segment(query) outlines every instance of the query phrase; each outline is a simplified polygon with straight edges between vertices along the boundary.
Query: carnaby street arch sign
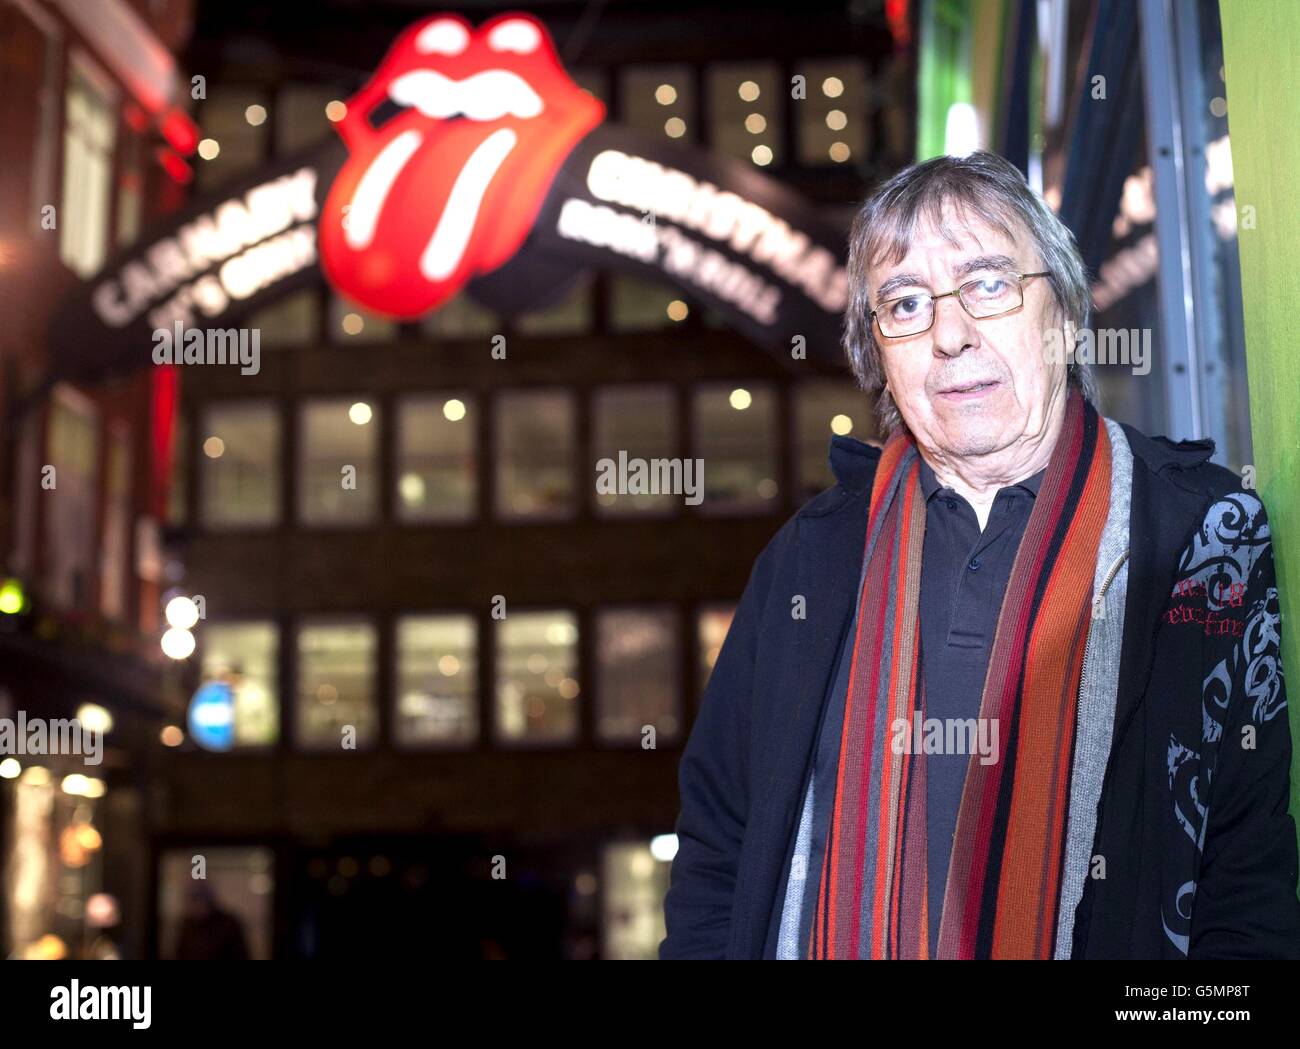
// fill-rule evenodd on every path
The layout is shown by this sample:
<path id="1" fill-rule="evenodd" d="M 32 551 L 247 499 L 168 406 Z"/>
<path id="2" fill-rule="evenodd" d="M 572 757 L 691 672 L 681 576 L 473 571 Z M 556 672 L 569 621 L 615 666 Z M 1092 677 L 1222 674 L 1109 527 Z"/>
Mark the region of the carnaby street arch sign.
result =
<path id="1" fill-rule="evenodd" d="M 345 297 L 388 317 L 413 320 L 461 292 L 508 316 L 554 302 L 587 269 L 608 268 L 674 284 L 761 345 L 785 355 L 799 337 L 812 356 L 839 361 L 839 329 L 847 294 L 844 235 L 789 189 L 741 161 L 684 148 L 605 121 L 605 106 L 570 80 L 541 21 L 512 12 L 475 27 L 459 16 L 440 13 L 415 23 L 400 35 L 372 78 L 349 102 L 339 138 L 272 165 L 193 202 L 85 282 L 57 316 L 50 337 L 63 374 L 85 378 L 149 363 L 153 331 L 175 326 L 225 328 L 305 285 L 324 279 Z"/>

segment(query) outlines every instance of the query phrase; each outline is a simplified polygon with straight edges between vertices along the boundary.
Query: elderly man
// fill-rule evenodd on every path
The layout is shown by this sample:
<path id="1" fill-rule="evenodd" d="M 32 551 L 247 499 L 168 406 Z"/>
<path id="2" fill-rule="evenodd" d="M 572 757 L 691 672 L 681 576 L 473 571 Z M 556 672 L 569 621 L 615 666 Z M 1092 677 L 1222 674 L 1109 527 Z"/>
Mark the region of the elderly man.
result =
<path id="1" fill-rule="evenodd" d="M 987 152 L 913 165 L 880 187 L 861 209 L 851 231 L 845 349 L 888 437 L 882 450 L 839 436 L 830 452 L 838 485 L 815 498 L 781 529 L 755 564 L 680 764 L 681 811 L 660 957 L 839 958 L 1069 958 L 1296 957 L 1300 952 L 1296 827 L 1287 810 L 1291 745 L 1279 651 L 1279 608 L 1267 516 L 1258 498 L 1211 458 L 1213 442 L 1154 439 L 1098 414 L 1093 376 L 1065 350 L 1088 321 L 1087 277 L 1070 234 L 1011 164 Z"/>

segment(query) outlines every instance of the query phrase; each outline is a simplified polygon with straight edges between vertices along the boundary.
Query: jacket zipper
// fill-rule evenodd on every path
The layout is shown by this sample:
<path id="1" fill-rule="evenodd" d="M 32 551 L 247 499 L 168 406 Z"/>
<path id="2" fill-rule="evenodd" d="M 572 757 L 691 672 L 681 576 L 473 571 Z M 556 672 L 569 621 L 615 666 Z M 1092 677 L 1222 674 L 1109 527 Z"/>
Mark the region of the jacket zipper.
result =
<path id="1" fill-rule="evenodd" d="M 1104 599 L 1106 592 L 1117 574 L 1120 568 L 1129 555 L 1130 550 L 1126 549 L 1109 568 L 1104 578 L 1101 586 L 1094 600 L 1094 608 L 1097 598 Z M 1086 667 L 1087 657 L 1091 648 L 1093 630 L 1090 624 L 1086 639 L 1083 666 Z M 1077 699 L 1082 700 L 1083 674 L 1081 669 L 1079 691 Z"/>
<path id="2" fill-rule="evenodd" d="M 1130 549 L 1126 549 L 1108 569 L 1097 595 L 1104 600 L 1106 592 L 1123 564 L 1129 556 Z M 1102 795 L 1099 799 L 1096 825 L 1094 829 L 1094 847 L 1099 838 L 1101 828 L 1103 803 L 1105 796 L 1105 785 L 1108 779 L 1110 756 L 1108 752 L 1107 768 L 1103 774 L 1103 784 Z M 1085 651 L 1080 676 L 1079 692 L 1077 698 L 1077 704 L 1082 702 L 1082 695 L 1084 675 L 1083 670 L 1087 664 L 1087 659 L 1091 646 L 1093 630 L 1091 622 L 1085 642 Z M 1071 956 L 1074 956 L 1073 930 L 1071 930 Z"/>

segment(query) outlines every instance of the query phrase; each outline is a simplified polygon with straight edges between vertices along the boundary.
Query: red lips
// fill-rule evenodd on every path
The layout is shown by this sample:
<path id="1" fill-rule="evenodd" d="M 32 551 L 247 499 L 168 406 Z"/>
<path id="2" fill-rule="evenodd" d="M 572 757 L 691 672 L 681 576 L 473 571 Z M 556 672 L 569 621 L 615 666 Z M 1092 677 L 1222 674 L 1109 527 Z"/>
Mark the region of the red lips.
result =
<path id="1" fill-rule="evenodd" d="M 510 259 L 527 237 L 561 164 L 578 141 L 605 117 L 604 105 L 574 84 L 562 68 L 545 27 L 528 15 L 507 13 L 474 30 L 459 16 L 437 15 L 414 24 L 399 37 L 375 75 L 348 104 L 348 113 L 337 127 L 351 155 L 329 190 L 319 224 L 320 254 L 327 278 L 343 293 L 375 312 L 406 318 L 417 317 L 450 299 L 471 277 L 495 270 Z M 379 129 L 371 128 L 369 114 L 387 99 L 405 108 Z"/>

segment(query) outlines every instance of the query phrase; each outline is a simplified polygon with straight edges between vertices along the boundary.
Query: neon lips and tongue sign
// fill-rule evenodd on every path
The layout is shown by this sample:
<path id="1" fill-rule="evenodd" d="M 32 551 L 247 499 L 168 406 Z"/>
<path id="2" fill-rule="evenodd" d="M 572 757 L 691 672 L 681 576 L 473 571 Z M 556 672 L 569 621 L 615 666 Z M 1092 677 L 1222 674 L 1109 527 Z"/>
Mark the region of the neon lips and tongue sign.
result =
<path id="1" fill-rule="evenodd" d="M 545 26 L 526 13 L 499 16 L 476 28 L 457 15 L 427 17 L 402 33 L 337 125 L 340 138 L 232 183 L 225 193 L 196 201 L 139 245 L 114 259 L 59 314 L 50 338 L 64 375 L 88 377 L 149 362 L 153 329 L 174 325 L 225 327 L 322 276 L 343 295 L 377 313 L 410 320 L 436 308 L 461 291 L 510 316 L 549 305 L 589 268 L 610 268 L 677 284 L 687 295 L 712 307 L 755 341 L 786 356 L 796 335 L 805 338 L 809 353 L 838 361 L 840 317 L 846 301 L 845 237 L 788 189 L 742 162 L 672 145 L 645 133 L 607 123 L 603 105 L 566 75 Z"/>
<path id="2" fill-rule="evenodd" d="M 531 18 L 506 14 L 474 31 L 461 19 L 444 16 L 411 27 L 399 37 L 372 80 L 348 104 L 347 115 L 338 127 L 351 156 L 329 190 L 319 228 L 324 273 L 336 286 L 372 310 L 404 317 L 420 315 L 450 299 L 472 276 L 500 268 L 523 246 L 558 168 L 575 144 L 604 118 L 604 106 L 568 78 L 542 25 Z M 385 100 L 406 108 L 377 131 L 368 124 L 373 111 Z"/>

